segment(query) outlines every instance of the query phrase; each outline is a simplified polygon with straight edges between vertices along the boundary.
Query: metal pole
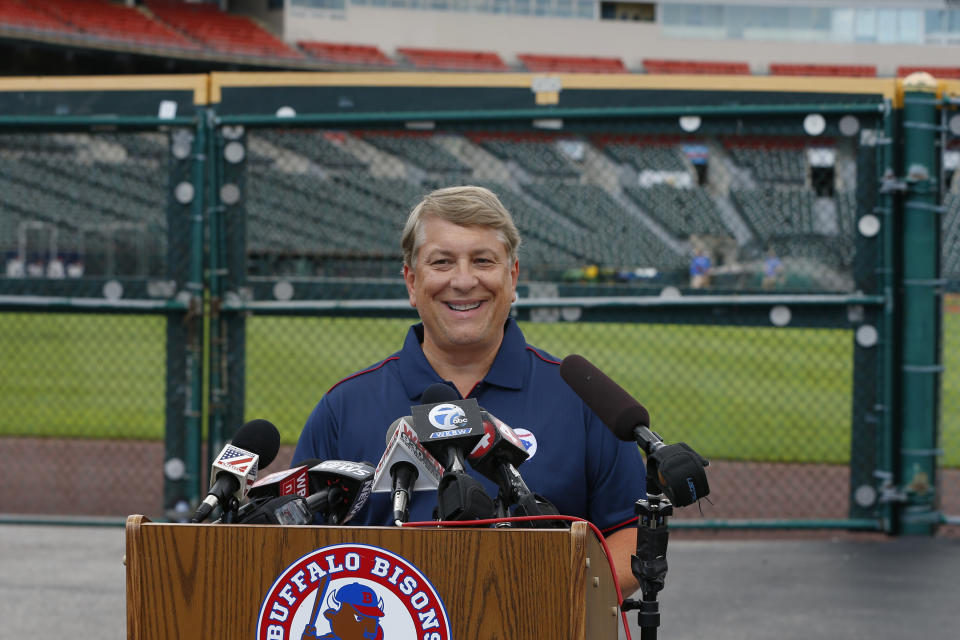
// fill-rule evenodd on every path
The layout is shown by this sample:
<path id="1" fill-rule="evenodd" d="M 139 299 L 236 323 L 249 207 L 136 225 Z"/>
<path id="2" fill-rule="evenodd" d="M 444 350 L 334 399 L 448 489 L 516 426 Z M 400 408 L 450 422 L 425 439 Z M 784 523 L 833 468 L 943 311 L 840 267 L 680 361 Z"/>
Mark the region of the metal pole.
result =
<path id="1" fill-rule="evenodd" d="M 937 154 L 937 84 L 931 75 L 922 72 L 913 74 L 904 80 L 904 137 L 903 174 L 905 185 L 901 242 L 902 268 L 901 372 L 900 472 L 899 483 L 908 496 L 900 515 L 901 534 L 931 535 L 939 518 L 935 511 L 935 487 L 938 387 L 941 369 L 937 329 L 940 289 L 938 257 L 940 220 Z"/>

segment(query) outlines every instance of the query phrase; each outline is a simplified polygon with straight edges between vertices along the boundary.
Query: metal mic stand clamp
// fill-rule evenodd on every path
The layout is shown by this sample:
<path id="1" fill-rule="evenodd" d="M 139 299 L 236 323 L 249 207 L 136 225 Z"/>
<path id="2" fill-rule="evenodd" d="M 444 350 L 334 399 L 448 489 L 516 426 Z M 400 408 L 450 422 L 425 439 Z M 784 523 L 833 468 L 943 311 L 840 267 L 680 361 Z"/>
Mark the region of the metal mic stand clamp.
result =
<path id="1" fill-rule="evenodd" d="M 225 524 L 234 524 L 238 522 L 239 516 L 239 507 L 240 509 L 239 500 L 234 496 L 231 495 L 226 505 L 224 505 L 223 512 L 221 519 L 221 522 Z"/>
<path id="2" fill-rule="evenodd" d="M 663 589 L 667 570 L 666 554 L 669 534 L 668 519 L 673 513 L 673 504 L 662 494 L 653 495 L 648 493 L 646 499 L 638 500 L 635 504 L 635 512 L 638 516 L 637 531 L 637 554 L 631 557 L 631 568 L 640 585 L 643 600 L 625 599 L 622 604 L 622 611 L 638 610 L 638 626 L 641 628 L 641 640 L 652 640 L 656 638 L 660 620 L 659 605 L 656 594 Z"/>

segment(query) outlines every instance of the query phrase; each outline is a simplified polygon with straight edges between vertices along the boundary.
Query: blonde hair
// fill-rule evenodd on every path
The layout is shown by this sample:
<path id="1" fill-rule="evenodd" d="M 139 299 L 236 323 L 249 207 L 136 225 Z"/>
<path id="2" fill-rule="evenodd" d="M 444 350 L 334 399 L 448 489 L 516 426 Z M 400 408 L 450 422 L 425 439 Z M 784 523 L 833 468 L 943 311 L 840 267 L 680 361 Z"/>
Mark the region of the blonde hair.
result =
<path id="1" fill-rule="evenodd" d="M 401 240 L 404 264 L 412 268 L 418 251 L 424 240 L 423 220 L 433 216 L 461 226 L 473 226 L 489 228 L 496 230 L 508 253 L 511 263 L 516 261 L 521 239 L 512 217 L 496 195 L 488 189 L 478 186 L 466 185 L 438 189 L 425 196 L 412 210 L 405 224 Z"/>

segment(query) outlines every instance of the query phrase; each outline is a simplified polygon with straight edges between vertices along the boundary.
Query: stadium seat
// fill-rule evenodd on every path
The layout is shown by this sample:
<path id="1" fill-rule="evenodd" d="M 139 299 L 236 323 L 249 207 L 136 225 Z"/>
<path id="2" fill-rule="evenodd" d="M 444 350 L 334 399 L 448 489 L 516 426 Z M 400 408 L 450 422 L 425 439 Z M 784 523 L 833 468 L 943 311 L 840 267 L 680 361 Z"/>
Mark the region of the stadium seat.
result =
<path id="1" fill-rule="evenodd" d="M 298 46 L 312 57 L 324 61 L 340 64 L 364 66 L 395 66 L 396 62 L 381 51 L 378 47 L 371 45 L 362 45 L 335 43 L 315 41 L 298 41 Z"/>
<path id="2" fill-rule="evenodd" d="M 765 183 L 805 184 L 807 180 L 807 161 L 805 153 L 805 142 L 794 138 L 782 137 L 758 137 L 753 139 L 747 138 L 733 138 L 723 141 L 731 158 L 736 164 L 751 170 L 755 179 Z M 834 142 L 828 138 L 819 141 L 820 146 L 830 146 Z"/>
<path id="3" fill-rule="evenodd" d="M 305 57 L 303 53 L 291 47 L 246 17 L 230 14 L 220 10 L 217 5 L 209 3 L 187 3 L 176 0 L 149 0 L 147 7 L 159 19 L 215 50 L 226 54 L 293 59 L 301 59 Z"/>
<path id="4" fill-rule="evenodd" d="M 897 68 L 897 77 L 905 77 L 915 72 L 924 71 L 931 74 L 936 78 L 947 79 L 960 79 L 960 67 L 931 66 L 901 66 Z"/>
<path id="5" fill-rule="evenodd" d="M 653 74 L 700 74 L 723 75 L 747 75 L 751 74 L 749 64 L 744 62 L 706 61 L 682 60 L 650 59 L 645 58 L 642 62 L 646 72 Z"/>
<path id="6" fill-rule="evenodd" d="M 784 76 L 827 76 L 850 77 L 876 77 L 876 65 L 817 64 L 770 63 L 769 70 L 771 75 Z"/>
<path id="7" fill-rule="evenodd" d="M 13 27 L 44 30 L 73 32 L 77 30 L 71 25 L 38 7 L 29 5 L 23 0 L 6 0 L 0 3 L 0 24 Z"/>
<path id="8" fill-rule="evenodd" d="M 80 32 L 107 39 L 135 42 L 139 44 L 165 46 L 196 50 L 202 48 L 199 44 L 167 25 L 148 17 L 137 9 L 101 0 L 49 0 L 43 3 L 44 9 L 64 22 L 72 25 Z"/>
<path id="9" fill-rule="evenodd" d="M 391 154 L 396 155 L 426 171 L 446 173 L 468 174 L 472 172 L 471 168 L 460 161 L 452 154 L 428 136 L 407 133 L 403 135 L 383 134 L 369 134 L 364 136 L 365 141 Z"/>
<path id="10" fill-rule="evenodd" d="M 627 73 L 628 71 L 620 58 L 612 57 L 589 57 L 531 54 L 518 54 L 517 57 L 528 71 L 540 73 L 556 72 L 591 73 Z"/>
<path id="11" fill-rule="evenodd" d="M 425 69 L 432 69 L 466 71 L 509 71 L 509 68 L 495 52 L 416 48 L 408 47 L 400 47 L 396 50 L 401 54 L 415 67 Z"/>

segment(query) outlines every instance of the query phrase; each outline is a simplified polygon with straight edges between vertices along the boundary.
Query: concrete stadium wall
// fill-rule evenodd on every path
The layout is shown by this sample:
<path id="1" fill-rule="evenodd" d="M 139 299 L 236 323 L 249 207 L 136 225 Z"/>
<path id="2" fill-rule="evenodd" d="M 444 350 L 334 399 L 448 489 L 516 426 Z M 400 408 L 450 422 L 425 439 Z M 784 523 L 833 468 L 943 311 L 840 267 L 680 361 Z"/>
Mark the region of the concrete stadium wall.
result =
<path id="1" fill-rule="evenodd" d="M 398 46 L 495 51 L 509 64 L 514 64 L 518 53 L 620 57 L 630 70 L 640 71 L 643 58 L 684 59 L 749 62 L 753 73 L 767 73 L 770 62 L 794 62 L 828 64 L 875 64 L 880 76 L 893 76 L 900 65 L 950 65 L 960 58 L 960 46 L 892 45 L 840 43 L 685 39 L 661 36 L 659 25 L 645 23 L 473 14 L 452 12 L 347 6 L 345 11 L 328 11 L 291 7 L 285 10 L 283 36 L 286 41 L 309 40 L 376 45 L 390 56 Z"/>

